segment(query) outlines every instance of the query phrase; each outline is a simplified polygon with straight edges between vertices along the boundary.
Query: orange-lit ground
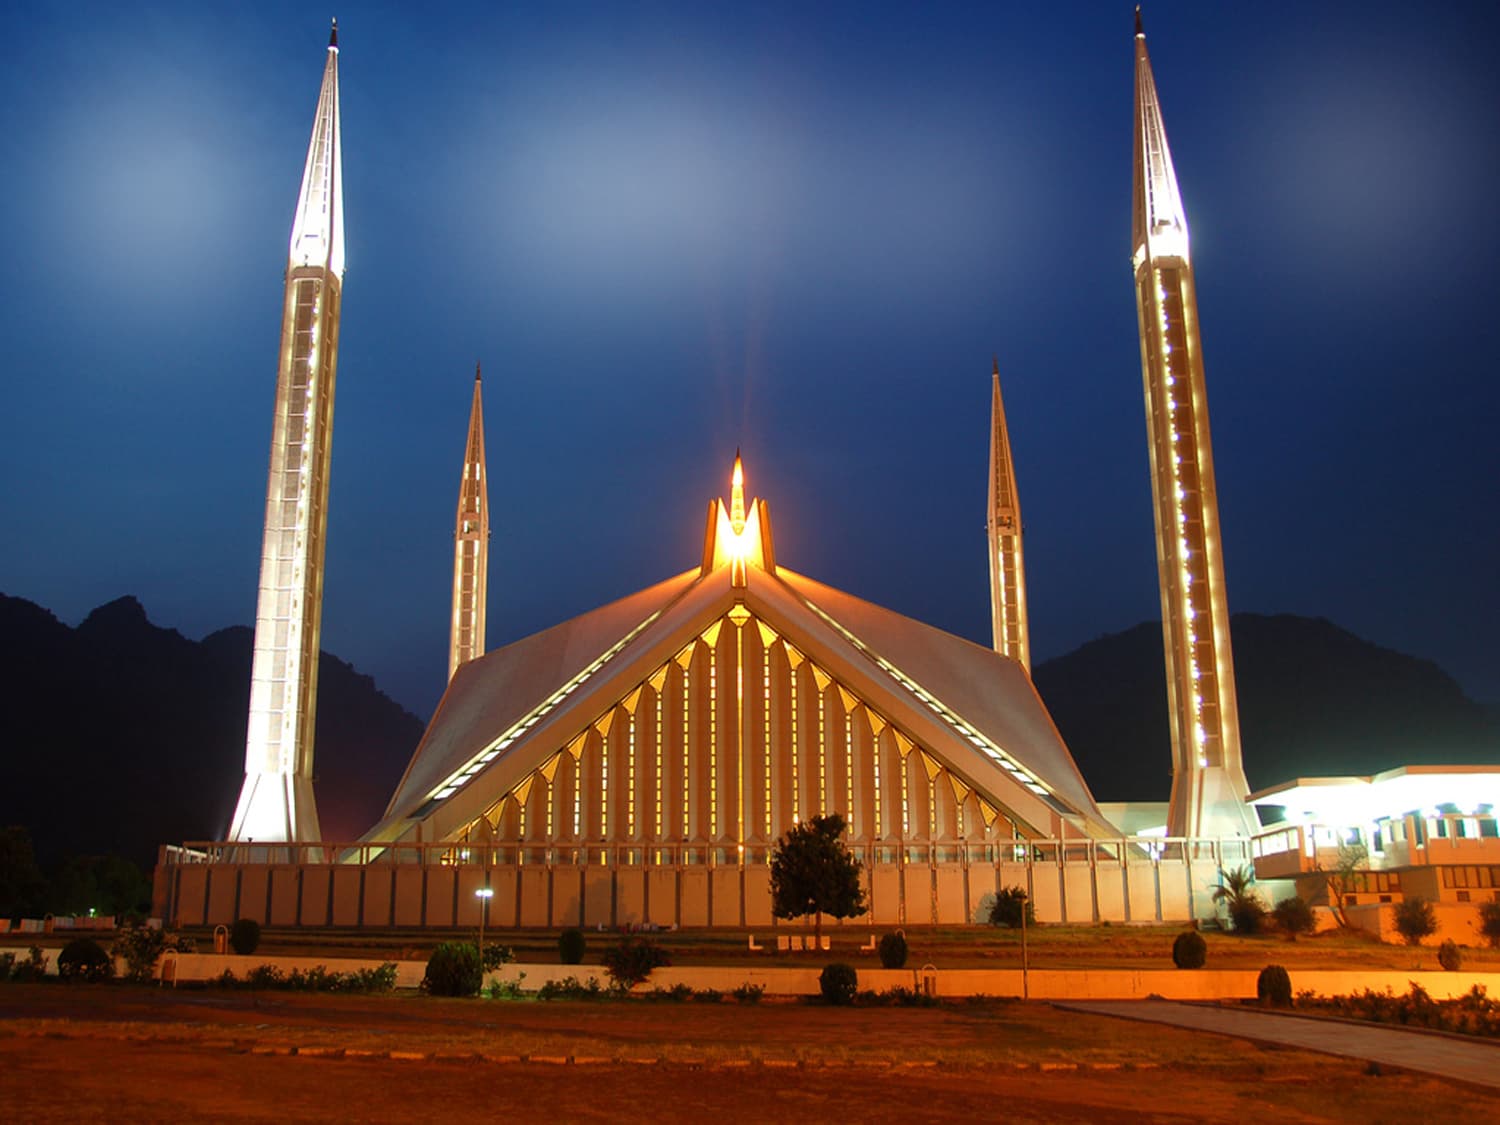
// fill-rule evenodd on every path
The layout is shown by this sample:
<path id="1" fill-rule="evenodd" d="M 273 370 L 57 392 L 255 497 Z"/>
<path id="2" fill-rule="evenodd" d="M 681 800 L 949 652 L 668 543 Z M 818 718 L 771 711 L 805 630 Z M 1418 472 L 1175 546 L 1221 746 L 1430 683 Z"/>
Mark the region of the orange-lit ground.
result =
<path id="1" fill-rule="evenodd" d="M 50 985 L 0 986 L 0 1101 L 15 1120 L 60 1121 L 107 1115 L 114 1120 L 208 1119 L 233 1121 L 432 1120 L 471 1113 L 528 1120 L 697 1120 L 765 1122 L 834 1114 L 852 1121 L 910 1121 L 1004 1116 L 1016 1121 L 1108 1120 L 1385 1120 L 1451 1111 L 1457 1096 L 1478 1120 L 1500 1117 L 1500 1096 L 1413 1074 L 1372 1074 L 1359 1062 L 1021 1004 L 962 1005 L 935 1009 L 833 1009 L 797 1004 L 521 1003 L 212 992 Z"/>

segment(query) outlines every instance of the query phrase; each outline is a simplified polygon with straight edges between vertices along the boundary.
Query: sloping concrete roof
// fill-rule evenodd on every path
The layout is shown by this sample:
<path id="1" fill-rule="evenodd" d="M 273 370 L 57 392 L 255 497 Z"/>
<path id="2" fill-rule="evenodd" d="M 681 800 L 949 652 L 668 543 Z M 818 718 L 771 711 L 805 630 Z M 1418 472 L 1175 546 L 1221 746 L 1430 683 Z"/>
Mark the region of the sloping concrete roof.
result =
<path id="1" fill-rule="evenodd" d="M 1021 664 L 993 651 L 780 567 L 773 574 L 751 566 L 747 588 L 733 588 L 727 565 L 704 575 L 691 570 L 464 664 L 452 680 L 380 823 L 365 838 L 387 841 L 402 836 L 414 822 L 431 820 L 422 837 L 438 840 L 506 791 L 743 597 L 751 609 L 804 649 L 850 671 L 934 732 L 940 728 L 953 765 L 993 792 L 999 783 L 1022 785 L 1062 815 L 1073 816 L 1096 832 L 1108 826 Z"/>

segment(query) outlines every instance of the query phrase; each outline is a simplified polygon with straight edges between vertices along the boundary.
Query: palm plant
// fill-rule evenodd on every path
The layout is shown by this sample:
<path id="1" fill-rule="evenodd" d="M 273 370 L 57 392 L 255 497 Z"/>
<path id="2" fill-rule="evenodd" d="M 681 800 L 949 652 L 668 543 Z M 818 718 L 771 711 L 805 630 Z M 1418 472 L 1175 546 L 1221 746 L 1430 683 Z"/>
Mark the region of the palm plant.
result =
<path id="1" fill-rule="evenodd" d="M 1255 877 L 1253 867 L 1243 866 L 1227 872 L 1220 868 L 1220 885 L 1213 890 L 1212 896 L 1213 902 L 1225 904 L 1234 932 L 1248 934 L 1258 932 L 1265 913 L 1265 905 L 1253 887 Z"/>

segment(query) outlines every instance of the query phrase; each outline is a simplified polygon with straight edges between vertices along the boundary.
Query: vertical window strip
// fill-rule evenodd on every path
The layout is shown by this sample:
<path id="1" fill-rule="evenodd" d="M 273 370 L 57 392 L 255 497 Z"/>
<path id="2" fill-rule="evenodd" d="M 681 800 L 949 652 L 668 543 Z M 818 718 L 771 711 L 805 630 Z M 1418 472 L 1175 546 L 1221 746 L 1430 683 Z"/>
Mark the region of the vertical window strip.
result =
<path id="1" fill-rule="evenodd" d="M 798 667 L 794 665 L 790 668 L 789 682 L 790 686 L 790 770 L 792 818 L 794 825 L 800 821 L 800 806 L 798 758 L 799 754 L 798 737 Z"/>
<path id="2" fill-rule="evenodd" d="M 663 829 L 663 810 L 665 791 L 665 781 L 663 773 L 663 757 L 665 736 L 664 727 L 664 699 L 666 687 L 666 673 L 664 672 L 660 688 L 655 691 L 656 714 L 655 723 L 655 769 L 653 790 L 654 794 L 654 838 L 661 840 Z"/>
<path id="3" fill-rule="evenodd" d="M 609 750 L 609 737 L 607 734 L 600 737 L 601 778 L 599 820 L 599 838 L 606 840 L 609 836 Z M 615 729 L 611 724 L 610 730 Z"/>
<path id="4" fill-rule="evenodd" d="M 873 831 L 877 839 L 883 836 L 881 818 L 881 754 L 880 737 L 874 733 L 872 727 L 872 766 L 873 788 Z"/>
<path id="5" fill-rule="evenodd" d="M 633 839 L 635 835 L 636 819 L 636 769 L 635 760 L 637 745 L 637 724 L 636 715 L 633 711 L 629 716 L 628 735 L 628 758 L 626 771 L 627 789 L 626 814 L 626 837 Z"/>
<path id="6" fill-rule="evenodd" d="M 682 777 L 682 835 L 684 840 L 690 839 L 690 779 L 692 771 L 690 731 L 690 679 L 689 675 L 690 659 L 688 665 L 682 667 L 682 751 L 681 755 Z"/>
<path id="7" fill-rule="evenodd" d="M 708 723 L 709 790 L 708 829 L 710 839 L 716 839 L 718 832 L 717 771 L 718 748 L 717 737 L 717 649 L 715 645 L 709 649 L 709 698 Z"/>
<path id="8" fill-rule="evenodd" d="M 820 815 L 826 815 L 829 811 L 830 795 L 828 785 L 826 738 L 827 688 L 818 692 L 817 731 L 820 807 Z"/>
<path id="9" fill-rule="evenodd" d="M 762 666 L 763 670 L 763 700 L 764 734 L 762 749 L 764 766 L 764 794 L 763 801 L 765 837 L 770 840 L 772 831 L 772 781 L 773 739 L 771 697 L 771 676 L 772 650 L 766 646 L 763 650 Z"/>

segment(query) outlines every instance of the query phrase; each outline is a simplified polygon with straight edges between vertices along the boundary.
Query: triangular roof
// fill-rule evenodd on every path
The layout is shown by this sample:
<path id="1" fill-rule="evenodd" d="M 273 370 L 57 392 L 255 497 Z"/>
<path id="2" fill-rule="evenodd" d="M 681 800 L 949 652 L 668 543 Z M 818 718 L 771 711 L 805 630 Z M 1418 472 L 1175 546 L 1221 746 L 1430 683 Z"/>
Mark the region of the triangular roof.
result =
<path id="1" fill-rule="evenodd" d="M 462 667 L 449 686 L 383 818 L 365 838 L 384 842 L 412 836 L 437 841 L 462 828 L 642 683 L 711 624 L 740 603 L 864 697 L 878 701 L 885 715 L 1036 829 L 1058 833 L 1063 822 L 1090 835 L 1113 835 L 1023 668 L 1012 659 L 770 563 L 770 567 L 724 565 L 690 571 L 488 654 Z"/>

